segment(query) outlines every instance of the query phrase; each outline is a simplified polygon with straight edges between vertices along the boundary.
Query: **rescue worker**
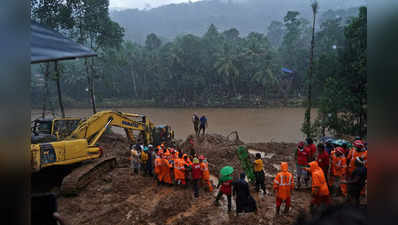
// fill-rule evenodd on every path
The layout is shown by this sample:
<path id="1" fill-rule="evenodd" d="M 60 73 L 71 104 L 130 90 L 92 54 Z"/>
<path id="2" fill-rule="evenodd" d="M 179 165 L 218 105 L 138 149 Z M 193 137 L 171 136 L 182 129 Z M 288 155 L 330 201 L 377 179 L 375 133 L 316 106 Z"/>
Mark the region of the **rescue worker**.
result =
<path id="1" fill-rule="evenodd" d="M 179 158 L 175 159 L 174 166 L 174 173 L 175 181 L 177 185 L 186 185 L 185 176 L 185 163 L 182 157 L 184 155 L 181 153 L 179 153 Z"/>
<path id="2" fill-rule="evenodd" d="M 222 196 L 225 195 L 227 196 L 228 206 L 228 212 L 231 212 L 231 204 L 232 186 L 232 176 L 230 175 L 228 176 L 224 176 L 219 179 L 219 184 L 218 182 L 217 188 L 221 187 L 216 197 L 216 199 L 214 203 L 217 206 L 219 206 L 219 201 Z"/>
<path id="3" fill-rule="evenodd" d="M 246 177 L 245 173 L 241 173 L 240 175 L 240 179 L 237 180 L 232 183 L 233 187 L 233 196 L 236 196 L 236 215 L 237 217 L 239 213 L 244 212 L 257 212 L 256 202 L 250 194 L 249 188 L 249 184 L 245 181 L 245 177 Z"/>
<path id="4" fill-rule="evenodd" d="M 256 191 L 259 192 L 260 188 L 262 189 L 264 194 L 266 194 L 265 183 L 265 176 L 263 168 L 263 162 L 261 158 L 261 154 L 260 153 L 256 153 L 256 159 L 254 162 L 254 170 L 256 182 Z"/>
<path id="5" fill-rule="evenodd" d="M 148 155 L 148 159 L 146 163 L 146 167 L 148 175 L 152 177 L 153 175 L 152 171 L 153 169 L 152 165 L 153 159 L 153 147 L 152 145 L 148 145 L 148 149 L 147 153 Z"/>
<path id="6" fill-rule="evenodd" d="M 146 147 L 143 147 L 143 152 L 142 150 L 140 159 L 141 165 L 141 167 L 143 171 L 143 176 L 146 176 L 148 173 L 147 162 L 149 158 L 148 153 L 148 147 L 144 146 Z"/>
<path id="7" fill-rule="evenodd" d="M 321 143 L 320 143 L 317 145 L 318 151 L 317 161 L 319 165 L 323 171 L 325 175 L 326 180 L 328 181 L 328 176 L 327 176 L 329 172 L 328 173 L 329 169 L 330 159 L 328 152 L 325 150 L 325 146 Z"/>
<path id="8" fill-rule="evenodd" d="M 342 147 L 343 151 L 343 152 L 346 158 L 348 156 L 350 148 L 349 150 L 347 143 L 343 143 L 341 147 Z"/>
<path id="9" fill-rule="evenodd" d="M 309 161 L 314 161 L 315 159 L 315 155 L 317 151 L 317 147 L 316 146 L 313 142 L 312 138 L 306 138 L 306 140 L 307 146 L 305 146 L 309 149 L 309 153 L 310 152 L 308 161 L 311 162 Z"/>
<path id="10" fill-rule="evenodd" d="M 297 182 L 297 189 L 299 189 L 301 185 L 301 180 L 303 177 L 305 185 L 307 186 L 309 178 L 307 170 L 305 169 L 308 165 L 308 162 L 310 153 L 308 148 L 304 147 L 305 143 L 304 142 L 300 142 L 295 153 Z"/>
<path id="11" fill-rule="evenodd" d="M 156 155 L 155 163 L 154 164 L 154 169 L 155 167 L 154 171 L 157 179 L 158 184 L 161 184 L 163 179 L 162 168 L 162 154 L 158 154 L 159 155 Z"/>
<path id="12" fill-rule="evenodd" d="M 131 148 L 130 157 L 131 171 L 130 175 L 132 175 L 133 171 L 136 174 L 140 173 L 139 172 L 139 165 L 140 167 L 139 160 L 139 153 L 135 147 L 132 150 Z"/>
<path id="13" fill-rule="evenodd" d="M 197 136 L 199 136 L 199 125 L 200 121 L 198 116 L 194 113 L 192 119 L 193 124 L 196 137 Z"/>
<path id="14" fill-rule="evenodd" d="M 194 197 L 197 198 L 199 197 L 199 183 L 202 177 L 202 173 L 200 164 L 199 163 L 199 159 L 195 157 L 193 160 L 192 169 L 192 179 L 193 183 Z"/>
<path id="15" fill-rule="evenodd" d="M 346 159 L 344 153 L 344 151 L 342 147 L 337 147 L 335 151 L 332 155 L 332 178 L 331 176 L 330 186 L 334 188 L 332 188 L 334 195 L 338 195 L 338 194 L 341 190 L 341 192 L 345 197 L 347 193 L 346 189 L 346 185 L 342 183 L 341 182 L 345 179 L 347 166 L 346 165 Z"/>
<path id="16" fill-rule="evenodd" d="M 206 116 L 205 115 L 202 115 L 201 119 L 200 117 L 200 122 L 199 135 L 202 129 L 203 131 L 203 136 L 205 133 L 205 129 L 206 129 L 208 125 Z"/>
<path id="17" fill-rule="evenodd" d="M 345 183 L 347 184 L 348 196 L 348 202 L 352 204 L 358 208 L 360 204 L 360 200 L 361 190 L 363 190 L 365 186 L 367 177 L 367 168 L 365 167 L 365 163 L 363 159 L 359 157 L 358 156 L 355 160 L 356 167 L 352 174 L 348 177 L 348 179 Z"/>
<path id="18" fill-rule="evenodd" d="M 163 154 L 163 156 L 161 166 L 161 173 L 162 181 L 167 185 L 172 185 L 172 182 L 170 170 L 172 167 L 172 165 L 170 164 L 168 159 L 170 154 L 171 153 L 167 152 Z"/>
<path id="19" fill-rule="evenodd" d="M 333 145 L 329 139 L 326 143 L 326 145 L 325 149 L 329 155 L 330 155 L 333 149 L 334 149 Z"/>
<path id="20" fill-rule="evenodd" d="M 280 207 L 283 201 L 285 204 L 284 213 L 287 214 L 289 210 L 291 201 L 291 194 L 294 188 L 294 178 L 292 174 L 288 171 L 288 163 L 286 162 L 281 162 L 280 166 L 280 170 L 281 170 L 276 176 L 274 180 L 273 187 L 274 192 L 276 195 L 276 215 L 280 215 Z"/>
<path id="21" fill-rule="evenodd" d="M 213 187 L 210 181 L 210 174 L 209 172 L 207 159 L 202 155 L 199 157 L 200 163 L 202 174 L 202 181 L 204 185 L 207 185 L 208 191 L 211 192 L 213 191 Z"/>
<path id="22" fill-rule="evenodd" d="M 187 154 L 183 154 L 183 158 L 185 163 L 185 175 L 186 183 L 189 183 L 190 182 L 190 178 L 189 174 L 191 171 L 192 167 L 192 163 Z"/>
<path id="23" fill-rule="evenodd" d="M 359 140 L 355 140 L 353 144 L 354 146 L 350 151 L 347 157 L 348 170 L 348 174 L 351 175 L 355 169 L 356 168 L 355 161 L 356 157 L 359 157 L 363 159 L 365 163 L 365 167 L 367 167 L 367 149 L 366 151 L 363 142 Z"/>
<path id="24" fill-rule="evenodd" d="M 309 163 L 310 168 L 306 168 L 310 173 L 312 177 L 312 195 L 311 206 L 311 210 L 313 210 L 317 207 L 330 204 L 330 194 L 328 186 L 326 182 L 325 176 L 322 170 L 316 161 L 313 161 Z"/>

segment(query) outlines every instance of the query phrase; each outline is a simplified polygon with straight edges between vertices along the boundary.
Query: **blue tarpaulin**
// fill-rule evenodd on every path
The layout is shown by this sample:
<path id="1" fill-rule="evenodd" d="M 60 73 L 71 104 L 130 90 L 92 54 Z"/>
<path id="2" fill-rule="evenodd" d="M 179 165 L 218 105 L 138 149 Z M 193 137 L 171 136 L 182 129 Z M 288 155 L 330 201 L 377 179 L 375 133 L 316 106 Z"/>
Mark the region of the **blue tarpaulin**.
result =
<path id="1" fill-rule="evenodd" d="M 293 73 L 293 71 L 289 69 L 285 68 L 282 68 L 282 72 L 291 73 Z"/>

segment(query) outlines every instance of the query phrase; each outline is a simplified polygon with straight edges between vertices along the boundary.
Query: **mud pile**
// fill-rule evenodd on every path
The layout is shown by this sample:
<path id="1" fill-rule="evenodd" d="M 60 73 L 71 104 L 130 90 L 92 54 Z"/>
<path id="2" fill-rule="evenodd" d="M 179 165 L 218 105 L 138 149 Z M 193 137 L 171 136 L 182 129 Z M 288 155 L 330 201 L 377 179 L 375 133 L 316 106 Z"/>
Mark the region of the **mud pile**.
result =
<path id="1" fill-rule="evenodd" d="M 308 209 L 310 194 L 306 192 L 294 192 L 292 200 L 292 208 L 290 213 L 275 220 L 274 215 L 275 196 L 255 193 L 253 185 L 251 192 L 257 203 L 258 211 L 257 215 L 253 213 L 241 214 L 237 217 L 232 213 L 228 214 L 226 210 L 226 199 L 221 199 L 221 208 L 213 205 L 217 191 L 216 187 L 213 193 L 208 193 L 202 188 L 198 199 L 193 198 L 193 192 L 190 185 L 185 189 L 178 187 L 158 186 L 156 181 L 151 177 L 144 177 L 140 175 L 131 175 L 128 167 L 129 145 L 124 137 L 116 134 L 104 136 L 100 142 L 107 154 L 115 155 L 118 160 L 119 167 L 95 180 L 76 197 L 60 197 L 58 203 L 60 212 L 72 225 L 83 224 L 94 224 L 101 225 L 118 224 L 122 225 L 126 224 L 188 224 L 192 225 L 201 224 L 292 224 L 300 210 Z M 246 145 L 237 138 L 228 138 L 220 135 L 212 134 L 201 137 L 193 137 L 193 147 L 198 154 L 204 154 L 208 159 L 211 173 L 217 176 L 220 169 L 227 164 L 234 167 L 236 177 L 241 170 L 239 161 L 236 152 L 237 146 Z M 268 185 L 269 189 L 271 181 L 277 170 L 273 164 L 279 164 L 281 160 L 287 161 L 293 166 L 291 153 L 293 144 L 275 143 L 265 144 L 246 144 L 248 148 L 267 153 L 273 153 L 272 157 L 264 158 L 266 166 L 266 172 L 270 174 Z M 182 145 L 185 151 L 189 151 L 192 145 L 188 138 Z"/>

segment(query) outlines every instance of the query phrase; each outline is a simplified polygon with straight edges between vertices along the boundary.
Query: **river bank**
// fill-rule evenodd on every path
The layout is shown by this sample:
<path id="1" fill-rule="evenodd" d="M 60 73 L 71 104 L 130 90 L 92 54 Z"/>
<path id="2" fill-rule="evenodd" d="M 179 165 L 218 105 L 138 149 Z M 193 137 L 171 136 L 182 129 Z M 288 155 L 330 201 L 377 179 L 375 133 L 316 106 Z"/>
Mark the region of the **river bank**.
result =
<path id="1" fill-rule="evenodd" d="M 184 139 L 193 132 L 193 127 L 191 119 L 193 112 L 200 116 L 205 114 L 208 119 L 208 126 L 207 133 L 215 133 L 226 136 L 233 131 L 238 131 L 241 140 L 248 143 L 253 142 L 269 142 L 273 141 L 282 142 L 297 142 L 305 138 L 301 132 L 302 122 L 304 118 L 305 108 L 211 108 L 127 108 L 98 108 L 98 111 L 105 110 L 113 110 L 128 113 L 140 113 L 146 115 L 150 120 L 156 124 L 168 124 L 174 129 L 177 139 Z M 85 118 L 92 115 L 92 111 L 90 108 L 80 109 L 74 109 L 66 108 L 65 110 L 67 117 L 76 117 Z M 32 119 L 41 118 L 41 110 L 32 110 Z M 122 129 L 114 128 L 115 132 L 122 134 L 125 132 Z M 314 109 L 311 115 L 316 115 L 318 110 Z"/>

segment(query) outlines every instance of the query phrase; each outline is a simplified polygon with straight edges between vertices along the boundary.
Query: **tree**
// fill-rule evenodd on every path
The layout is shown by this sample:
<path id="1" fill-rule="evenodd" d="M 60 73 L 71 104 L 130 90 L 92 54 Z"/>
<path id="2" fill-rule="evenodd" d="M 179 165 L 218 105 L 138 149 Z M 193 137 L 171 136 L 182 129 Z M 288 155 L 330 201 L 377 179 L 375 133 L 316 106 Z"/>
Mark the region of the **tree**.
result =
<path id="1" fill-rule="evenodd" d="M 315 42 L 315 27 L 316 17 L 318 10 L 319 6 L 317 1 L 315 0 L 314 0 L 311 5 L 313 15 L 312 32 L 311 46 L 310 57 L 309 69 L 308 78 L 308 95 L 307 108 L 305 114 L 305 120 L 303 124 L 303 130 L 307 137 L 312 137 L 313 135 L 311 129 L 311 119 L 312 99 L 312 86 L 313 66 L 313 61 Z"/>
<path id="2" fill-rule="evenodd" d="M 331 75 L 325 79 L 324 90 L 320 99 L 319 116 L 319 120 L 323 120 L 323 126 L 328 128 L 331 133 L 338 134 L 366 136 L 367 132 L 367 66 L 367 11 L 366 7 L 361 7 L 358 16 L 352 19 L 351 23 L 346 26 L 343 33 L 345 37 L 344 44 L 339 45 L 334 51 L 337 51 L 337 54 L 331 54 L 330 57 L 336 57 L 337 64 L 333 65 L 338 68 L 333 75 Z M 328 24 L 334 24 L 329 21 Z"/>
<path id="3" fill-rule="evenodd" d="M 62 0 L 43 0 L 39 1 L 35 0 L 31 0 L 31 12 L 32 18 L 38 22 L 47 26 L 52 29 L 59 31 L 65 30 L 72 29 L 74 23 L 72 15 L 72 11 L 70 3 Z M 55 77 L 57 86 L 58 101 L 62 117 L 65 117 L 64 106 L 63 107 L 61 86 L 60 83 L 61 75 L 58 69 L 58 62 L 56 62 L 54 67 L 56 75 Z M 47 83 L 48 69 L 45 76 L 46 83 L 44 91 L 45 92 L 44 97 L 45 95 L 43 106 L 43 117 L 46 110 L 46 105 L 48 96 L 48 88 Z M 46 68 L 49 69 L 49 63 Z"/>
<path id="4" fill-rule="evenodd" d="M 109 0 L 79 0 L 71 2 L 76 25 L 75 34 L 79 42 L 97 51 L 104 48 L 109 47 L 119 48 L 121 44 L 124 32 L 124 29 L 122 28 L 116 23 L 110 20 L 108 8 L 109 4 Z M 93 113 L 96 113 L 95 95 L 94 93 L 95 67 L 94 56 L 90 59 L 86 59 L 85 63 L 87 79 L 88 83 L 89 97 L 92 104 Z"/>
<path id="5" fill-rule="evenodd" d="M 284 34 L 283 23 L 279 21 L 272 21 L 268 28 L 267 37 L 271 44 L 275 49 L 278 49 L 280 47 L 283 37 Z"/>
<path id="6" fill-rule="evenodd" d="M 148 35 L 145 42 L 145 47 L 149 50 L 151 51 L 152 50 L 159 48 L 161 45 L 161 40 L 155 35 L 157 34 L 152 33 Z"/>
<path id="7" fill-rule="evenodd" d="M 239 32 L 236 28 L 232 28 L 232 29 L 227 30 L 222 33 L 222 37 L 223 36 L 225 40 L 230 41 L 236 41 L 239 37 L 240 33 Z"/>

